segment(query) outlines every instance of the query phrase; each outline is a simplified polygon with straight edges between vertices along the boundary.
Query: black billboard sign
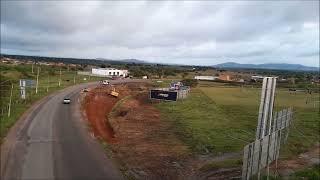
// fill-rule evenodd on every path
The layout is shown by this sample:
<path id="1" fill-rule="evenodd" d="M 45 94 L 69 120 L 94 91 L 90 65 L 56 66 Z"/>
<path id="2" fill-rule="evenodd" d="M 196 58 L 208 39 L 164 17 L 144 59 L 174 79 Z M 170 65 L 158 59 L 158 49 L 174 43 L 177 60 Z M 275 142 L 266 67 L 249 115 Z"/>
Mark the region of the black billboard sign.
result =
<path id="1" fill-rule="evenodd" d="M 171 91 L 155 90 L 150 90 L 150 98 L 153 99 L 159 99 L 173 101 L 177 101 L 177 92 L 175 91 Z"/>

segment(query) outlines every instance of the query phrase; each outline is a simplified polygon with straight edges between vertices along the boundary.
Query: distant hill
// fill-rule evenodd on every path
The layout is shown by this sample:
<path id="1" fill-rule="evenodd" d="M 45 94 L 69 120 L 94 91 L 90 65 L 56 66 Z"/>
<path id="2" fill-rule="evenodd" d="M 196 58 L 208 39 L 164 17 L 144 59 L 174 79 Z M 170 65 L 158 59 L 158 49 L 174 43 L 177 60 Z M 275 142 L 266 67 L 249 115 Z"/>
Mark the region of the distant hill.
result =
<path id="1" fill-rule="evenodd" d="M 115 61 L 123 63 L 128 63 L 143 64 L 147 64 L 150 62 L 142 61 L 144 60 L 132 59 L 121 59 L 117 60 L 111 59 L 100 58 L 96 58 L 96 60 L 105 61 Z"/>
<path id="2" fill-rule="evenodd" d="M 243 64 L 232 62 L 228 62 L 226 63 L 219 64 L 212 66 L 217 68 L 234 69 L 240 68 L 241 69 L 266 69 L 281 70 L 300 71 L 317 71 L 320 69 L 316 67 L 311 67 L 305 66 L 298 64 L 294 64 L 278 63 L 274 63 L 256 64 Z"/>

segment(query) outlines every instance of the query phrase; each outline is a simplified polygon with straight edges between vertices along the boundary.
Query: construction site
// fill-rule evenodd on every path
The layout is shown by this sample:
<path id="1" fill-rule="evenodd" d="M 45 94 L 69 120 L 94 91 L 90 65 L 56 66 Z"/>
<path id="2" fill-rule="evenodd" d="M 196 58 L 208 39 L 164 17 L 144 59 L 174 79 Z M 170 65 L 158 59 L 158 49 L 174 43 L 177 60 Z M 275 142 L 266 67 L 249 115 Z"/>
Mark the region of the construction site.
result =
<path id="1" fill-rule="evenodd" d="M 136 178 L 153 178 L 166 177 L 172 179 L 183 176 L 187 173 L 191 173 L 190 169 L 186 169 L 181 161 L 186 161 L 189 154 L 188 148 L 175 137 L 170 131 L 170 125 L 161 121 L 160 112 L 150 104 L 148 94 L 151 84 L 145 83 L 128 83 L 111 86 L 100 86 L 90 91 L 84 99 L 83 106 L 85 113 L 90 124 L 90 128 L 95 137 L 100 138 L 108 143 L 112 155 L 116 157 L 118 163 L 128 176 L 132 176 Z M 115 89 L 119 94 L 118 98 L 110 94 L 111 93 Z"/>
<path id="2" fill-rule="evenodd" d="M 247 150 L 234 150 L 209 153 L 200 153 L 194 150 L 190 144 L 186 143 L 177 132 L 175 125 L 157 107 L 160 103 L 170 104 L 170 102 L 165 102 L 150 100 L 150 90 L 155 88 L 151 82 L 141 82 L 139 83 L 124 83 L 109 85 L 100 85 L 83 95 L 82 101 L 83 114 L 88 121 L 88 128 L 93 137 L 100 140 L 101 144 L 105 147 L 106 152 L 116 163 L 126 177 L 136 179 L 184 179 L 189 176 L 192 179 L 242 179 L 247 179 L 245 174 L 248 170 L 242 168 L 248 168 L 247 164 L 243 166 L 243 161 L 247 163 Z M 290 175 L 290 171 L 299 169 L 307 164 L 312 165 L 317 162 L 319 150 L 319 144 L 316 144 L 311 150 L 299 155 L 299 158 L 287 159 L 281 159 L 275 163 L 268 160 L 268 170 L 270 169 L 271 174 L 278 173 L 278 175 Z M 227 139 L 223 147 L 230 146 Z M 267 174 L 263 167 L 261 167 L 263 174 Z M 240 146 L 241 148 L 246 145 L 243 141 Z M 176 103 L 184 103 L 183 99 Z M 265 146 L 261 141 L 261 149 Z M 264 157 L 264 149 L 260 157 Z"/>

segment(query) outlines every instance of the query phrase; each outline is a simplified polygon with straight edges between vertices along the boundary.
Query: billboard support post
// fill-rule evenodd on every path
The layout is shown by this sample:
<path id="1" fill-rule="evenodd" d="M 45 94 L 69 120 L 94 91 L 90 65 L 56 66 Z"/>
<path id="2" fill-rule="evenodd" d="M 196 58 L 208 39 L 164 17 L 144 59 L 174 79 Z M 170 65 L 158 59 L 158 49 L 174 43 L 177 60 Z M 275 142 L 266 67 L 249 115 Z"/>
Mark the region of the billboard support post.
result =
<path id="1" fill-rule="evenodd" d="M 10 117 L 11 113 L 11 105 L 12 101 L 13 89 L 13 84 L 11 84 L 10 98 L 9 100 L 8 113 L 8 117 Z"/>
<path id="2" fill-rule="evenodd" d="M 38 89 L 39 79 L 39 67 L 37 68 L 37 72 L 36 85 L 36 95 L 38 93 Z"/>

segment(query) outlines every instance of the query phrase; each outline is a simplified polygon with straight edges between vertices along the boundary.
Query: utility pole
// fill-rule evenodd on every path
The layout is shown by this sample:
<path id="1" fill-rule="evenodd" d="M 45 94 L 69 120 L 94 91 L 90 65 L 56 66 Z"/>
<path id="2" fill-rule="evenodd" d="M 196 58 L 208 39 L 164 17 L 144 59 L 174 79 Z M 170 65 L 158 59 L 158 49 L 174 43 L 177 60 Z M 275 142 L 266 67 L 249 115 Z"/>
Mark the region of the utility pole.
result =
<path id="1" fill-rule="evenodd" d="M 76 83 L 76 79 L 77 71 L 77 64 L 75 68 L 74 81 L 74 85 Z"/>
<path id="2" fill-rule="evenodd" d="M 47 86 L 47 93 L 49 90 L 49 75 L 48 73 Z"/>
<path id="3" fill-rule="evenodd" d="M 11 105 L 12 101 L 13 89 L 13 85 L 12 83 L 11 89 L 9 102 L 8 111 L 8 117 L 10 117 L 11 113 Z"/>
<path id="4" fill-rule="evenodd" d="M 34 69 L 33 66 L 34 68 L 34 63 L 32 63 L 32 74 L 34 73 Z"/>
<path id="5" fill-rule="evenodd" d="M 36 95 L 38 93 L 38 89 L 39 79 L 39 68 L 38 66 L 37 73 L 36 86 Z"/>
<path id="6" fill-rule="evenodd" d="M 58 85 L 60 88 L 61 84 L 61 69 L 60 67 L 59 80 Z"/>

